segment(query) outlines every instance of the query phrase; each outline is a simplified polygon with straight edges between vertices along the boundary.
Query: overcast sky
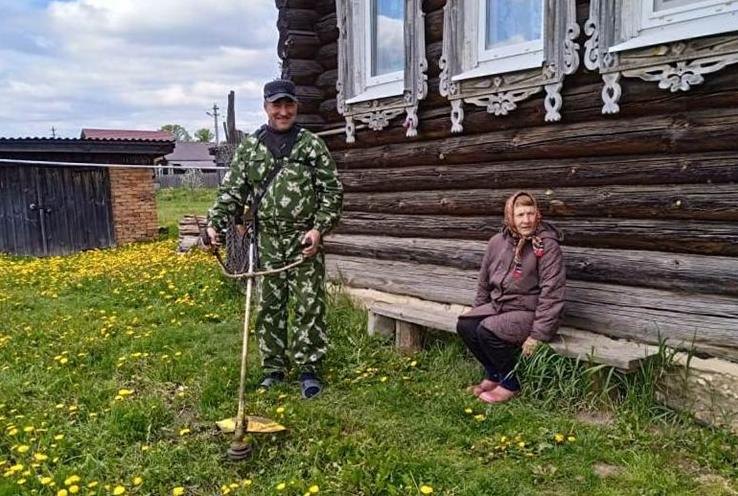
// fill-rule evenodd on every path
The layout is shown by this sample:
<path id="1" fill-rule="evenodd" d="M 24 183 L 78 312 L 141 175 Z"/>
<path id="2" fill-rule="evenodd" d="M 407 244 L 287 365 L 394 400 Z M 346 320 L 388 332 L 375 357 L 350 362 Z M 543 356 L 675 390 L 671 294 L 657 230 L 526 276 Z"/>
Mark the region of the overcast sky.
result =
<path id="1" fill-rule="evenodd" d="M 225 114 L 228 90 L 235 90 L 238 127 L 248 132 L 263 122 L 261 91 L 262 83 L 279 76 L 275 0 L 70 0 L 0 0 L 0 137 L 51 136 L 51 126 L 63 137 L 78 137 L 82 128 L 158 129 L 162 124 L 179 123 L 192 133 L 202 127 L 213 128 L 213 120 L 204 113 L 216 102 Z"/>

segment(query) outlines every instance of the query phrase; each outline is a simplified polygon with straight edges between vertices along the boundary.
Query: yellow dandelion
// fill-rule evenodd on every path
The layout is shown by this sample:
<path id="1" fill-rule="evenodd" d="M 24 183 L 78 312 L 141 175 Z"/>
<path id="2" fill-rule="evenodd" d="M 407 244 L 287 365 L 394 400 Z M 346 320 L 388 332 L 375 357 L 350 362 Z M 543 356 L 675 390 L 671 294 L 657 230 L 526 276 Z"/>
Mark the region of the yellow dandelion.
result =
<path id="1" fill-rule="evenodd" d="M 319 491 L 319 486 L 317 485 L 313 485 L 309 487 L 308 492 L 311 494 L 317 494 Z"/>
<path id="2" fill-rule="evenodd" d="M 182 487 L 176 487 L 172 489 L 172 496 L 181 496 L 185 494 L 185 489 Z"/>
<path id="3" fill-rule="evenodd" d="M 472 408 L 468 407 L 464 409 L 464 412 L 467 414 L 472 414 L 473 412 Z"/>
<path id="4" fill-rule="evenodd" d="M 25 426 L 23 429 L 24 432 L 26 433 L 30 433 L 34 431 L 36 429 L 32 426 Z"/>
<path id="5" fill-rule="evenodd" d="M 73 475 L 65 479 L 64 484 L 65 486 L 69 486 L 77 483 L 81 480 L 79 476 L 77 475 Z"/>
<path id="6" fill-rule="evenodd" d="M 126 493 L 126 489 L 122 486 L 118 485 L 113 489 L 113 494 L 114 496 L 118 496 L 122 495 Z"/>
<path id="7" fill-rule="evenodd" d="M 189 434 L 192 431 L 188 428 L 184 428 L 179 431 L 179 435 L 182 436 Z"/>
<path id="8" fill-rule="evenodd" d="M 574 436 L 568 436 L 567 439 L 568 442 L 574 442 L 576 441 L 576 437 Z"/>
<path id="9" fill-rule="evenodd" d="M 554 438 L 555 442 L 560 443 L 564 442 L 565 438 L 565 436 L 564 435 L 560 433 L 556 433 L 554 436 Z"/>
<path id="10" fill-rule="evenodd" d="M 517 446 L 520 448 L 524 448 L 526 445 L 527 444 L 523 441 L 521 441 L 517 443 Z"/>
<path id="11" fill-rule="evenodd" d="M 91 488 L 90 489 L 97 487 L 99 484 L 99 482 L 98 481 L 93 481 L 87 484 L 87 488 Z"/>
<path id="12" fill-rule="evenodd" d="M 67 363 L 69 361 L 67 357 L 62 357 L 59 361 L 59 363 L 63 365 Z"/>
<path id="13" fill-rule="evenodd" d="M 54 436 L 54 440 L 59 441 L 64 439 L 64 435 L 63 434 L 59 434 Z"/>
<path id="14" fill-rule="evenodd" d="M 19 447 L 18 445 L 17 452 L 20 453 L 25 453 L 29 451 L 29 446 L 25 445 L 20 445 Z"/>
<path id="15" fill-rule="evenodd" d="M 417 365 L 417 361 L 413 360 L 410 364 L 410 367 L 415 367 Z"/>
<path id="16" fill-rule="evenodd" d="M 286 483 L 284 482 L 280 482 L 282 483 L 277 484 L 276 489 L 278 491 L 283 491 L 286 487 Z"/>
<path id="17" fill-rule="evenodd" d="M 24 478 L 20 478 L 22 479 L 19 479 L 15 482 L 19 485 L 23 485 L 25 484 L 27 480 Z"/>
<path id="18" fill-rule="evenodd" d="M 143 479 L 139 476 L 137 476 L 133 478 L 133 485 L 136 486 L 140 486 L 142 483 L 143 485 Z"/>
<path id="19" fill-rule="evenodd" d="M 251 485 L 252 484 L 252 480 L 248 479 L 246 479 L 241 482 L 242 486 L 247 487 Z"/>
<path id="20" fill-rule="evenodd" d="M 119 396 L 125 397 L 133 395 L 135 391 L 130 389 L 120 389 L 117 394 Z"/>
<path id="21" fill-rule="evenodd" d="M 68 492 L 66 489 L 61 489 L 57 491 L 56 496 L 68 496 L 69 493 Z"/>
<path id="22" fill-rule="evenodd" d="M 280 414 L 285 412 L 285 408 L 281 406 L 276 409 L 276 413 Z"/>
<path id="23" fill-rule="evenodd" d="M 422 485 L 420 488 L 420 492 L 425 495 L 428 495 L 433 493 L 434 491 L 432 487 L 428 485 Z"/>
<path id="24" fill-rule="evenodd" d="M 479 422 L 484 421 L 486 417 L 482 414 L 478 414 L 474 416 L 474 419 Z"/>
<path id="25" fill-rule="evenodd" d="M 41 484 L 45 486 L 51 484 L 51 482 L 54 480 L 50 477 L 43 477 L 39 480 Z"/>
<path id="26" fill-rule="evenodd" d="M 46 461 L 48 458 L 48 456 L 42 453 L 35 453 L 34 455 L 34 459 L 39 462 Z"/>
<path id="27" fill-rule="evenodd" d="M 80 490 L 79 486 L 77 485 L 73 485 L 69 487 L 68 490 L 70 494 L 77 494 Z"/>

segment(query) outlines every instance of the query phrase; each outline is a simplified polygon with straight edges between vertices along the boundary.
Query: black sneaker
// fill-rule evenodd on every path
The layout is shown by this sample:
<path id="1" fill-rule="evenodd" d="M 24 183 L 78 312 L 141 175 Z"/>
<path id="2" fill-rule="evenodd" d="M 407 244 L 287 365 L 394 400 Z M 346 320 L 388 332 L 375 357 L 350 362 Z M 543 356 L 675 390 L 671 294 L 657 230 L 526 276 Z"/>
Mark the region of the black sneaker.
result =
<path id="1" fill-rule="evenodd" d="M 260 384 L 260 387 L 263 388 L 268 389 L 272 387 L 280 384 L 284 381 L 285 377 L 284 373 L 279 371 L 275 371 L 269 373 L 265 375 Z"/>
<path id="2" fill-rule="evenodd" d="M 318 395 L 322 391 L 323 387 L 321 383 L 315 374 L 311 373 L 301 373 L 299 379 L 301 390 L 301 394 L 303 399 L 310 399 Z"/>

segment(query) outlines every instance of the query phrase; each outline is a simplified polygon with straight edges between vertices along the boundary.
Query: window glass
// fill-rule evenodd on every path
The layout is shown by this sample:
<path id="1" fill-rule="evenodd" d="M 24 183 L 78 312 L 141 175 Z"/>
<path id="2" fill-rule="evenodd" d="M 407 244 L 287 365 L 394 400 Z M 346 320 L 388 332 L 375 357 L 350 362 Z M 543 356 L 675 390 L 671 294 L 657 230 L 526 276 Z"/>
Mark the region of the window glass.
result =
<path id="1" fill-rule="evenodd" d="M 404 0 L 371 0 L 371 76 L 377 76 L 404 70 L 404 65 Z"/>
<path id="2" fill-rule="evenodd" d="M 486 0 L 486 49 L 492 49 L 541 39 L 543 0 Z"/>

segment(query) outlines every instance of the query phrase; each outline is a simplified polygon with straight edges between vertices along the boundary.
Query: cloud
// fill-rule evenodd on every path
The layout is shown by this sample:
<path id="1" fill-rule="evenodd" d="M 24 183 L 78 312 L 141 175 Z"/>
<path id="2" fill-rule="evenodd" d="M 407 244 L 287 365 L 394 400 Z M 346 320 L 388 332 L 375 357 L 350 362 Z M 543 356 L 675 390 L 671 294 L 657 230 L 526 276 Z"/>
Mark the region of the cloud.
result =
<path id="1" fill-rule="evenodd" d="M 227 92 L 236 90 L 237 123 L 244 130 L 252 129 L 262 122 L 261 89 L 263 82 L 278 76 L 276 10 L 273 0 L 222 0 L 213 3 L 191 0 L 87 0 L 18 2 L 14 0 L 0 0 L 0 10 L 4 15 L 0 21 L 0 136 L 48 135 L 52 125 L 65 136 L 77 136 L 82 127 L 156 128 L 167 123 L 178 123 L 193 131 L 202 127 L 213 127 L 212 119 L 204 113 L 216 102 L 225 111 Z"/>

